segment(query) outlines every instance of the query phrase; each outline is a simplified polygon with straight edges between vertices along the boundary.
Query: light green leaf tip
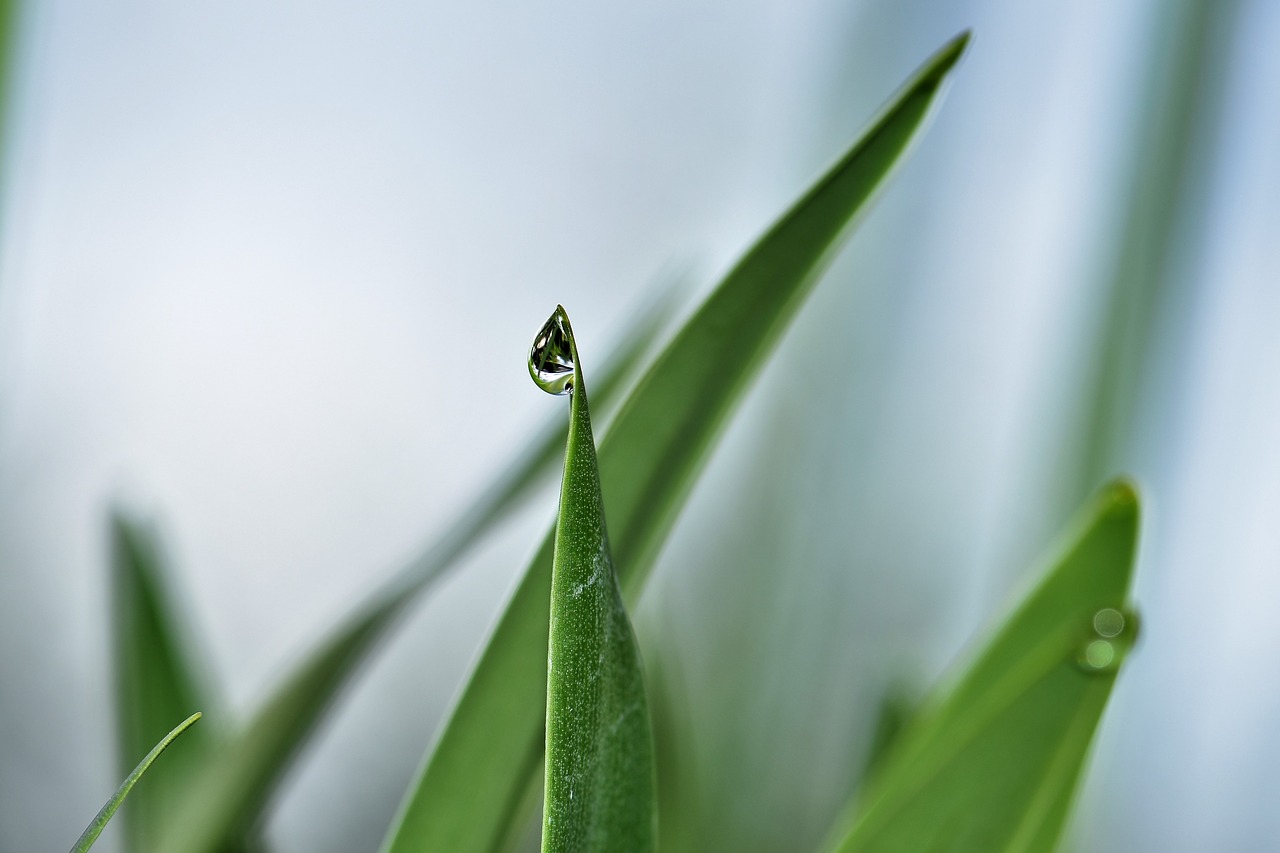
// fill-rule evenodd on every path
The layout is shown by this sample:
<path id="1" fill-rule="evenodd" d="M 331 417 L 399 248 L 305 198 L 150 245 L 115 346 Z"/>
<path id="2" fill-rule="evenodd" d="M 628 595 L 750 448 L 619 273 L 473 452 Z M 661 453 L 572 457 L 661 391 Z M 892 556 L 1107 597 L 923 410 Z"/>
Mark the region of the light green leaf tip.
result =
<path id="1" fill-rule="evenodd" d="M 928 850 L 1050 851 L 1056 848 L 1092 738 L 1121 666 L 1137 635 L 1137 619 L 1127 601 L 1135 560 L 1140 514 L 1138 492 L 1126 481 L 1111 484 L 1085 508 L 1038 587 L 1022 603 L 952 689 L 926 707 L 890 751 L 851 827 L 833 847 L 840 853 L 891 853 Z"/>
<path id="2" fill-rule="evenodd" d="M 653 743 L 638 647 L 623 602 L 610 551 L 593 434 L 581 365 L 568 316 L 560 306 L 537 337 L 530 361 L 531 374 L 542 389 L 571 396 L 569 429 L 553 559 L 547 683 L 545 790 L 542 847 L 544 853 L 584 850 L 653 851 L 656 821 Z"/>
<path id="3" fill-rule="evenodd" d="M 624 598 L 636 601 L 657 553 L 733 409 L 844 238 L 857 214 L 863 211 L 919 134 L 968 41 L 967 32 L 945 45 L 910 77 L 862 136 L 750 250 L 666 348 L 627 399 L 599 448 L 600 476 L 609 511 L 611 543 Z M 412 785 L 383 849 L 389 853 L 415 853 L 420 850 L 488 853 L 509 835 L 543 758 L 546 649 L 550 622 L 546 605 L 551 590 L 552 538 L 548 535 L 509 602 L 417 781 Z"/>
<path id="4" fill-rule="evenodd" d="M 158 743 L 149 752 L 120 786 L 115 793 L 104 805 L 76 842 L 71 849 L 71 853 L 82 853 L 90 849 L 105 827 L 138 781 L 165 749 L 179 736 L 201 718 L 201 714 L 197 711 L 172 730 Z"/>

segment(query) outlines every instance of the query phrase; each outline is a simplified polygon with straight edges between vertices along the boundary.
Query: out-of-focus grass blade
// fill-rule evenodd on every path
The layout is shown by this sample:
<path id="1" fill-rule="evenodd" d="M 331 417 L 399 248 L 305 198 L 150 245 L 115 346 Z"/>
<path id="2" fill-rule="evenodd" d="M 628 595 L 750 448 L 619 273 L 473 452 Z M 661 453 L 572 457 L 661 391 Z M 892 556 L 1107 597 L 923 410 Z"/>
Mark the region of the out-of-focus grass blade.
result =
<path id="1" fill-rule="evenodd" d="M 134 786 L 157 758 L 175 739 L 200 719 L 201 714 L 197 711 L 172 730 L 157 743 L 123 782 L 112 797 L 107 801 L 71 849 L 71 853 L 83 853 L 91 847 Z"/>
<path id="2" fill-rule="evenodd" d="M 1047 574 L 950 692 L 909 726 L 882 765 L 850 831 L 834 848 L 841 853 L 947 850 L 1050 851 L 1056 846 L 1087 751 L 1124 657 L 1136 636 L 1136 618 L 1127 607 L 1139 526 L 1139 496 L 1128 483 L 1115 483 L 1103 491 L 1086 509 Z"/>
<path id="3" fill-rule="evenodd" d="M 535 356 L 564 368 L 557 353 L 564 353 L 573 365 L 569 427 L 553 559 L 547 682 L 545 794 L 542 845 L 544 853 L 581 850 L 644 851 L 655 848 L 655 791 L 653 744 L 642 670 L 634 632 L 624 607 L 610 551 L 595 446 L 582 368 L 568 318 L 559 306 L 535 347 Z M 530 364 L 537 379 L 539 364 Z"/>
<path id="4" fill-rule="evenodd" d="M 11 128 L 10 116 L 13 99 L 11 90 L 13 82 L 18 24 L 18 3 L 14 0 L 0 0 L 0 155 L 6 150 Z"/>
<path id="5" fill-rule="evenodd" d="M 111 517 L 113 628 L 118 747 L 122 774 L 127 773 L 135 758 L 166 735 L 173 720 L 181 718 L 195 709 L 213 706 L 203 686 L 203 670 L 194 660 L 178 629 L 186 621 L 167 592 L 168 574 L 152 531 L 117 510 Z M 185 737 L 184 748 L 151 773 L 146 788 L 134 796 L 124 814 L 127 844 L 129 850 L 154 850 L 160 818 L 171 810 L 179 795 L 211 753 L 216 738 L 206 724 Z"/>
<path id="6" fill-rule="evenodd" d="M 8 126 L 7 117 L 10 100 L 10 85 L 12 78 L 12 67 L 15 50 L 17 14 L 18 4 L 15 0 L 0 0 L 0 142 L 6 138 Z"/>
<path id="7" fill-rule="evenodd" d="M 557 418 L 460 518 L 435 545 L 406 568 L 320 643 L 266 700 L 244 728 L 213 756 L 201 778 L 182 792 L 182 801 L 165 820 L 162 849 L 169 853 L 219 853 L 248 834 L 267 809 L 274 790 L 314 732 L 335 697 L 414 598 L 427 589 L 496 522 L 515 507 L 559 457 L 563 439 L 563 422 Z M 670 315 L 676 291 L 672 289 L 640 315 L 602 371 L 599 397 L 616 396 Z"/>
<path id="8" fill-rule="evenodd" d="M 905 687 L 898 685 L 887 688 L 880 701 L 866 759 L 860 774 L 859 785 L 873 777 L 910 721 L 917 708 L 917 698 L 908 693 Z"/>
<path id="9" fill-rule="evenodd" d="M 704 783 L 692 714 L 692 705 L 683 659 L 677 654 L 643 654 L 654 741 L 655 774 L 657 779 L 659 847 L 663 851 L 702 851 L 707 845 L 704 798 L 700 789 Z M 651 608 L 647 615 L 652 621 L 647 632 L 643 626 L 639 632 L 652 638 L 672 629 L 666 617 L 670 610 Z"/>
<path id="10" fill-rule="evenodd" d="M 909 80 L 850 151 L 761 238 L 663 352 L 627 400 L 604 439 L 599 458 L 614 555 L 624 594 L 634 603 L 655 556 L 729 414 L 840 243 L 854 217 L 864 207 L 915 138 L 968 41 L 967 33 L 945 45 Z M 489 851 L 505 836 L 528 780 L 541 760 L 548 614 L 552 567 L 552 540 L 548 536 L 509 603 L 389 837 L 387 849 L 399 853 L 422 850 Z"/>
<path id="11" fill-rule="evenodd" d="M 1168 324 L 1188 285 L 1181 271 L 1191 268 L 1208 229 L 1198 221 L 1205 207 L 1205 176 L 1220 123 L 1217 114 L 1225 100 L 1223 81 L 1234 46 L 1232 35 L 1240 17 L 1240 0 L 1174 0 L 1150 8 L 1155 18 L 1149 60 L 1139 106 L 1124 138 L 1131 143 L 1128 168 L 1117 185 L 1124 219 L 1114 233 L 1114 256 L 1105 287 L 1099 326 L 1091 349 L 1093 356 L 1078 405 L 1079 454 L 1064 454 L 1063 498 L 1071 508 L 1122 464 L 1135 433 L 1143 386 L 1152 380 L 1155 366 L 1167 369 L 1168 355 L 1157 351 L 1161 324 Z"/>

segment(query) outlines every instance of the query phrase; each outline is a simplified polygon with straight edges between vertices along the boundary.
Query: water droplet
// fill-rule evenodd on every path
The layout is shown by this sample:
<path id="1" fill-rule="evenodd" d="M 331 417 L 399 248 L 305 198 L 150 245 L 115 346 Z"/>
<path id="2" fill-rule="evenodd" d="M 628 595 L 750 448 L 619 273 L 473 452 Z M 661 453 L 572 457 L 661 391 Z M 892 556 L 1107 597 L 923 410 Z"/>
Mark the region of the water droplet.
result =
<path id="1" fill-rule="evenodd" d="M 1109 638 L 1118 636 L 1124 629 L 1126 620 L 1121 612 L 1113 608 L 1105 608 L 1100 610 L 1094 615 L 1093 622 L 1094 629 L 1100 637 Z"/>
<path id="2" fill-rule="evenodd" d="M 1089 620 L 1089 629 L 1076 654 L 1076 662 L 1082 671 L 1094 674 L 1115 673 L 1136 639 L 1137 633 L 1137 620 L 1135 614 L 1110 607 L 1098 609 Z"/>
<path id="3" fill-rule="evenodd" d="M 1087 644 L 1081 656 L 1080 665 L 1096 670 L 1103 670 L 1107 668 L 1114 662 L 1116 655 L 1114 646 L 1106 640 L 1094 640 Z"/>
<path id="4" fill-rule="evenodd" d="M 556 310 L 546 322 L 536 337 L 529 355 L 529 371 L 536 384 L 546 392 L 556 395 L 564 395 L 572 392 L 574 372 L 571 337 L 567 317 L 562 307 L 558 306 Z"/>

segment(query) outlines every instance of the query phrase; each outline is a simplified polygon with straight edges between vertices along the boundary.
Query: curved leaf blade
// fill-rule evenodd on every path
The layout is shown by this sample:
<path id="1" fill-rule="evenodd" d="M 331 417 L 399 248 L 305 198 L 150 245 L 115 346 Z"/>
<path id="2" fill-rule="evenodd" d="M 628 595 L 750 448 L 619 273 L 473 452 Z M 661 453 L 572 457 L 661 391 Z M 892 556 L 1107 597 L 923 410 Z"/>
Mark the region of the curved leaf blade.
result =
<path id="1" fill-rule="evenodd" d="M 1094 618 L 1103 609 L 1123 614 L 1134 568 L 1139 524 L 1139 497 L 1130 484 L 1113 483 L 1088 506 L 1042 583 L 1028 596 L 952 690 L 912 724 L 886 758 L 855 824 L 834 848 L 841 853 L 882 853 L 942 849 L 977 849 L 997 851 L 1050 851 L 1056 845 L 1093 735 L 1110 694 L 1118 668 L 1081 666 L 1080 656 L 1097 637 Z M 1104 635 L 1126 646 L 1132 641 L 1137 624 L 1130 618 L 1122 633 Z"/>
<path id="2" fill-rule="evenodd" d="M 906 82 L 859 141 L 758 241 L 662 353 L 623 405 L 599 450 L 600 473 L 609 513 L 614 558 L 625 597 L 635 602 L 654 559 L 731 411 L 846 234 L 855 215 L 862 211 L 916 137 L 967 44 L 967 32 L 945 45 Z M 545 648 L 549 631 L 546 607 L 551 588 L 552 538 L 548 536 L 514 593 L 390 833 L 384 851 L 403 853 L 420 850 L 491 851 L 505 836 L 542 754 Z"/>
<path id="3" fill-rule="evenodd" d="M 341 691 L 414 599 L 429 590 L 488 529 L 521 502 L 560 455 L 564 425 L 555 422 L 538 435 L 513 464 L 464 513 L 441 540 L 408 566 L 325 638 L 276 688 L 242 730 L 218 751 L 197 784 L 190 786 L 165 823 L 161 849 L 181 853 L 221 853 L 230 844 L 243 842 L 268 808 L 273 794 Z M 673 290 L 641 314 L 602 370 L 601 397 L 616 396 L 657 335 L 674 305 Z"/>
<path id="4" fill-rule="evenodd" d="M 568 436 L 553 559 L 547 682 L 545 792 L 542 849 L 545 853 L 570 850 L 653 850 L 655 843 L 655 788 L 653 743 L 638 647 L 623 602 L 610 550 L 594 440 L 581 364 L 567 316 L 559 306 L 557 312 L 567 330 L 574 368 Z"/>
<path id="5" fill-rule="evenodd" d="M 158 742 L 134 769 L 108 801 L 104 805 L 71 849 L 71 853 L 82 853 L 89 850 L 135 785 L 158 757 L 175 739 L 202 717 L 198 712 L 193 714 L 168 733 L 162 740 Z"/>

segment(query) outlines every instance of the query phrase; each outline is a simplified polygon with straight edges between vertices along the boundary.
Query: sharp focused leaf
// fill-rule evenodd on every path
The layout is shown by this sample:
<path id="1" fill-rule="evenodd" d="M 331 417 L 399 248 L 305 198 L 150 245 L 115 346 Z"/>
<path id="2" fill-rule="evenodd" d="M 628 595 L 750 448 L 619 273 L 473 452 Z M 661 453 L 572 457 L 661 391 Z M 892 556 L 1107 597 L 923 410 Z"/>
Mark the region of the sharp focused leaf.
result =
<path id="1" fill-rule="evenodd" d="M 165 822 L 162 849 L 168 853 L 222 853 L 229 844 L 240 842 L 266 811 L 273 793 L 301 749 L 307 744 L 336 696 L 414 598 L 432 586 L 489 528 L 520 501 L 559 457 L 564 425 L 558 422 L 539 434 L 521 457 L 469 509 L 435 546 L 400 572 L 390 583 L 334 631 L 284 680 L 239 734 L 216 754 L 197 784 L 185 790 L 182 801 Z M 670 312 L 672 297 L 666 296 L 638 319 L 602 373 L 601 396 L 614 395 L 639 361 Z"/>
<path id="2" fill-rule="evenodd" d="M 1088 748 L 1125 654 L 1136 636 L 1136 617 L 1125 607 L 1135 559 L 1139 517 L 1138 496 L 1128 484 L 1111 485 L 1088 507 L 1042 582 L 1015 612 L 951 691 L 909 726 L 885 760 L 850 831 L 835 848 L 841 853 L 947 850 L 1048 851 L 1056 846 Z"/>
<path id="3" fill-rule="evenodd" d="M 104 805 L 71 849 L 71 853 L 82 853 L 89 850 L 112 817 L 141 777 L 164 750 L 180 735 L 201 718 L 201 713 L 193 714 L 172 730 L 154 746 Z"/>
<path id="4" fill-rule="evenodd" d="M 634 634 L 623 603 L 611 555 L 585 383 L 570 323 L 560 306 L 539 337 L 531 368 L 537 380 L 543 365 L 554 365 L 555 376 L 570 376 L 570 421 L 555 539 L 550 604 L 550 629 L 547 678 L 545 791 L 542 848 L 543 852 L 587 850 L 652 851 L 655 840 L 655 801 L 653 744 L 642 671 Z M 553 353 L 565 353 L 568 365 Z"/>
<path id="5" fill-rule="evenodd" d="M 947 44 L 910 79 L 851 150 L 760 239 L 664 351 L 625 403 L 599 450 L 600 473 L 610 521 L 613 552 L 625 596 L 635 601 L 655 556 L 729 414 L 845 235 L 855 214 L 861 211 L 915 138 L 967 42 L 967 33 Z M 504 836 L 542 754 L 548 612 L 552 570 L 552 539 L 548 536 L 509 603 L 388 839 L 388 849 L 397 853 L 422 850 L 491 851 Z"/>
<path id="6" fill-rule="evenodd" d="M 202 668 L 195 663 L 178 629 L 184 620 L 165 588 L 167 573 L 152 532 L 118 512 L 111 519 L 112 550 L 113 634 L 118 744 L 122 775 L 127 772 L 136 758 L 168 733 L 172 721 L 191 713 L 192 709 L 212 707 L 202 683 Z M 186 737 L 183 750 L 152 772 L 145 790 L 134 796 L 123 816 L 129 850 L 153 849 L 160 820 L 171 808 L 198 768 L 210 755 L 216 739 L 205 724 Z"/>

